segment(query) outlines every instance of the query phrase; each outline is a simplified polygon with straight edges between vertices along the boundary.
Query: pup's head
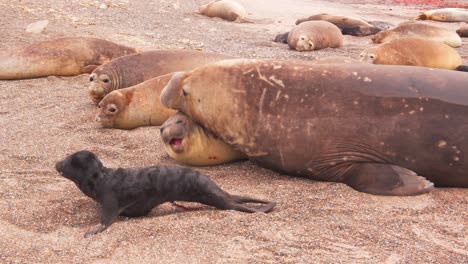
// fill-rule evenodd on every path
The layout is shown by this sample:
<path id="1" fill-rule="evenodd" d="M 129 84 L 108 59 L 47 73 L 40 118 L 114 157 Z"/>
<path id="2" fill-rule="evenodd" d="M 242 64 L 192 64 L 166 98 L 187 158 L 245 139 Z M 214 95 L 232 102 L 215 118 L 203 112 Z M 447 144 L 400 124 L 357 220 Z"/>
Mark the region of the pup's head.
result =
<path id="1" fill-rule="evenodd" d="M 101 174 L 103 166 L 102 162 L 98 159 L 96 155 L 90 151 L 82 150 L 68 156 L 64 159 L 56 163 L 56 169 L 60 174 L 66 178 L 71 180 L 76 183 L 78 183 L 85 178 L 89 177 L 93 177 L 97 178 Z"/>

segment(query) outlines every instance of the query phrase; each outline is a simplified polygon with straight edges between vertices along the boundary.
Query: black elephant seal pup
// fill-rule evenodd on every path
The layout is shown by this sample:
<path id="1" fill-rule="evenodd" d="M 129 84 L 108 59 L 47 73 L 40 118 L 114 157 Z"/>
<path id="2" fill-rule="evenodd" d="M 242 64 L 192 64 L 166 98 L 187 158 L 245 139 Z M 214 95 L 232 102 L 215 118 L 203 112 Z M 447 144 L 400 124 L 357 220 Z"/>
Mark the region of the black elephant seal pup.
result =
<path id="1" fill-rule="evenodd" d="M 83 150 L 70 155 L 63 160 L 56 163 L 56 169 L 61 175 L 75 183 L 84 194 L 98 202 L 102 207 L 101 223 L 90 229 L 84 236 L 87 237 L 101 232 L 108 228 L 119 215 L 131 217 L 145 216 L 156 206 L 166 202 L 183 201 L 201 203 L 225 210 L 234 210 L 251 213 L 258 212 L 267 213 L 275 207 L 276 203 L 243 196 L 231 195 L 223 190 L 207 177 L 189 168 L 178 166 L 174 167 L 162 166 L 155 166 L 140 168 L 123 168 L 113 169 L 105 167 L 93 152 Z M 256 208 L 244 205 L 242 203 L 260 203 L 265 205 Z"/>

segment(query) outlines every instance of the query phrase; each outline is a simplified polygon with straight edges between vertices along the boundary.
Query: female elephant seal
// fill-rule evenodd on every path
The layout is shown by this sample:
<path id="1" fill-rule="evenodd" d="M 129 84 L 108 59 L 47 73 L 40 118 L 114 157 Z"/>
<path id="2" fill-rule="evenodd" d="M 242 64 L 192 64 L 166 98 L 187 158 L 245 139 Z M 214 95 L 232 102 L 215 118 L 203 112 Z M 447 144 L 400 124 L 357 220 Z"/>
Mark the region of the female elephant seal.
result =
<path id="1" fill-rule="evenodd" d="M 307 21 L 293 27 L 289 33 L 287 41 L 290 48 L 295 49 L 299 51 L 307 51 L 323 49 L 328 47 L 332 48 L 336 48 L 341 47 L 343 40 L 343 36 L 339 28 L 329 22 L 325 21 Z"/>
<path id="2" fill-rule="evenodd" d="M 456 50 L 443 43 L 419 38 L 411 37 L 407 38 L 396 39 L 364 50 L 360 55 L 360 60 L 376 64 L 399 65 L 407 65 L 448 69 L 454 69 L 462 64 L 462 59 Z"/>
<path id="3" fill-rule="evenodd" d="M 128 129 L 133 129 L 142 126 L 158 126 L 164 123 L 170 117 L 176 113 L 174 109 L 169 109 L 163 106 L 160 101 L 160 94 L 162 90 L 166 85 L 172 76 L 173 73 L 153 78 L 131 87 L 113 91 L 105 96 L 99 104 L 99 108 L 97 112 L 95 120 L 100 123 L 103 127 L 109 128 Z"/>
<path id="4" fill-rule="evenodd" d="M 196 123 L 183 113 L 179 112 L 171 117 L 161 126 L 160 130 L 165 149 L 169 156 L 182 163 L 187 165 L 204 166 L 216 165 L 239 160 L 246 159 L 246 156 L 232 147 L 210 132 Z"/>
<path id="5" fill-rule="evenodd" d="M 300 24 L 307 21 L 326 21 L 332 23 L 340 29 L 344 35 L 363 36 L 372 35 L 382 30 L 378 28 L 373 26 L 367 22 L 361 19 L 347 16 L 336 15 L 324 14 L 317 14 L 306 18 L 300 19 L 296 21 L 296 25 Z"/>
<path id="6" fill-rule="evenodd" d="M 433 20 L 443 22 L 468 22 L 468 9 L 456 8 L 445 8 L 441 9 L 438 9 L 434 10 L 426 11 L 418 16 L 416 19 L 421 20 Z"/>
<path id="7" fill-rule="evenodd" d="M 468 75 L 460 72 L 419 67 L 363 64 L 314 64 L 298 61 L 252 60 L 228 60 L 203 66 L 189 72 L 176 73 L 161 94 L 161 102 L 168 107 L 178 109 L 262 166 L 284 173 L 325 181 L 342 182 L 359 191 L 382 195 L 414 195 L 428 192 L 435 186 L 468 187 L 468 164 L 465 160 L 465 153 L 468 149 L 468 122 L 464 122 L 468 113 Z"/>
<path id="8" fill-rule="evenodd" d="M 230 21 L 249 22 L 248 20 L 244 21 L 248 15 L 244 7 L 238 3 L 234 1 L 230 0 L 218 0 L 205 5 L 200 6 L 199 10 L 200 14 L 210 17 L 218 17 L 222 19 Z"/>
<path id="9" fill-rule="evenodd" d="M 189 70 L 201 65 L 211 62 L 227 59 L 232 57 L 225 55 L 186 50 L 153 50 L 127 56 L 114 60 L 95 69 L 90 76 L 89 96 L 96 104 L 100 102 L 105 95 L 112 91 L 132 86 L 155 77 L 177 71 Z"/>
<path id="10" fill-rule="evenodd" d="M 385 43 L 391 41 L 395 39 L 407 37 L 418 37 L 435 41 L 444 43 L 452 47 L 457 47 L 461 46 L 461 39 L 456 32 L 440 27 L 423 23 L 417 22 L 405 22 L 400 24 L 395 28 L 380 32 L 376 34 L 372 37 L 372 41 L 377 44 L 381 43 Z"/>
<path id="11" fill-rule="evenodd" d="M 84 73 L 89 73 L 98 66 L 115 58 L 138 52 L 137 49 L 121 45 L 108 41 L 94 38 L 76 37 L 63 38 L 36 43 L 30 45 L 19 49 L 5 51 L 0 53 L 0 79 L 4 80 L 15 79 L 21 79 L 51 76 L 69 76 L 78 75 Z"/>
<path id="12" fill-rule="evenodd" d="M 463 23 L 457 31 L 456 31 L 459 36 L 462 37 L 468 37 L 468 24 L 464 23 Z"/>

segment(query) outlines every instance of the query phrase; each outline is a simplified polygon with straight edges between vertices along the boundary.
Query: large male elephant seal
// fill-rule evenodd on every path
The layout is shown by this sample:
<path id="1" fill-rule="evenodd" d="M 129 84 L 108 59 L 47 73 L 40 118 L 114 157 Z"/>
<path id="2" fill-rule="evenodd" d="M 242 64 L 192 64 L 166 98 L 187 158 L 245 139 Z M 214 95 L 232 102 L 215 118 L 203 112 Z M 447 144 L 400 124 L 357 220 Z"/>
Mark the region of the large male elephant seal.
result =
<path id="1" fill-rule="evenodd" d="M 160 128 L 161 136 L 164 144 L 164 148 L 169 155 L 177 161 L 187 165 L 203 166 L 216 165 L 248 158 L 243 153 L 239 152 L 203 127 L 194 122 L 189 116 L 179 112 L 167 120 Z"/>
<path id="2" fill-rule="evenodd" d="M 211 62 L 232 58 L 231 56 L 188 50 L 154 50 L 139 53 L 117 59 L 103 65 L 95 69 L 90 76 L 89 96 L 95 103 L 99 103 L 105 95 L 112 91 L 132 86 L 155 77 L 177 71 L 189 70 L 201 65 Z"/>
<path id="3" fill-rule="evenodd" d="M 291 49 L 295 49 L 299 51 L 307 51 L 323 49 L 328 47 L 333 48 L 337 48 L 341 46 L 343 42 L 343 36 L 339 28 L 329 22 L 325 21 L 306 21 L 292 28 L 288 35 L 287 43 Z"/>
<path id="4" fill-rule="evenodd" d="M 391 41 L 395 39 L 407 37 L 418 37 L 435 41 L 444 43 L 452 47 L 457 47 L 461 46 L 461 39 L 459 35 L 454 31 L 449 30 L 445 28 L 419 22 L 405 22 L 400 24 L 396 27 L 388 30 L 379 32 L 372 37 L 372 41 L 377 44 L 381 43 L 385 43 Z"/>
<path id="5" fill-rule="evenodd" d="M 468 9 L 456 8 L 442 8 L 444 9 L 439 9 L 426 11 L 419 15 L 416 19 L 421 20 L 433 20 L 443 22 L 468 22 Z"/>
<path id="6" fill-rule="evenodd" d="M 207 177 L 192 169 L 180 166 L 175 167 L 159 166 L 154 166 L 142 168 L 122 168 L 114 169 L 105 167 L 94 153 L 87 151 L 79 151 L 56 163 L 56 170 L 64 177 L 74 182 L 83 193 L 97 202 L 102 206 L 102 212 L 101 223 L 95 226 L 86 233 L 85 237 L 97 234 L 108 228 L 119 215 L 131 217 L 138 217 L 147 215 L 154 207 L 166 202 L 182 201 L 203 203 L 224 210 L 235 210 L 248 213 L 263 212 L 267 213 L 275 207 L 276 203 L 248 197 L 232 195 L 223 190 Z M 264 205 L 257 207 L 245 205 L 247 203 L 259 203 Z"/>
<path id="7" fill-rule="evenodd" d="M 361 19 L 347 16 L 336 15 L 332 15 L 323 13 L 324 14 L 317 14 L 306 18 L 300 19 L 296 21 L 296 25 L 300 24 L 307 21 L 326 21 L 331 23 L 338 27 L 342 32 L 343 35 L 364 36 L 376 34 L 382 30 L 378 28 Z"/>
<path id="8" fill-rule="evenodd" d="M 131 87 L 126 88 L 113 91 L 106 95 L 99 104 L 99 108 L 97 112 L 95 120 L 100 123 L 103 127 L 109 128 L 128 129 L 133 129 L 142 126 L 157 126 L 161 125 L 170 117 L 176 113 L 174 109 L 169 109 L 162 105 L 160 101 L 160 93 L 172 77 L 172 73 L 153 78 Z"/>
<path id="9" fill-rule="evenodd" d="M 199 67 L 193 71 L 176 73 L 161 94 L 162 103 L 168 107 L 181 110 L 202 126 L 207 128 L 224 141 L 247 155 L 261 166 L 285 173 L 325 181 L 342 182 L 359 191 L 382 195 L 414 195 L 431 191 L 434 183 L 439 186 L 468 187 L 468 164 L 465 160 L 465 153 L 468 149 L 468 122 L 464 121 L 468 115 L 468 74 L 460 72 L 419 67 L 363 64 L 315 64 L 299 61 L 249 60 L 229 60 Z"/>
<path id="10" fill-rule="evenodd" d="M 0 79 L 4 80 L 13 79 L 21 79 L 51 76 L 71 76 L 90 72 L 100 65 L 118 57 L 138 52 L 137 49 L 121 45 L 101 39 L 81 37 L 71 37 L 67 38 L 61 38 L 32 44 L 25 47 L 0 52 Z"/>
<path id="11" fill-rule="evenodd" d="M 368 48 L 360 54 L 360 60 L 376 64 L 397 65 L 407 65 L 448 69 L 454 69 L 461 65 L 462 61 L 461 57 L 456 50 L 443 43 L 425 39 L 412 37 L 396 39 L 386 43 L 380 44 L 376 46 Z"/>

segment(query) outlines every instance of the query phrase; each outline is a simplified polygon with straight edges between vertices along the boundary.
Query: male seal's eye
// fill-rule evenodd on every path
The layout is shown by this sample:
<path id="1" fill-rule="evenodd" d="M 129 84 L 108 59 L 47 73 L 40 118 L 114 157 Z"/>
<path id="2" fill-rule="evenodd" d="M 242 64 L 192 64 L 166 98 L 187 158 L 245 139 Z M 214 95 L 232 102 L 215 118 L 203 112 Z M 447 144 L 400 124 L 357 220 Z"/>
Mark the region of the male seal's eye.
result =
<path id="1" fill-rule="evenodd" d="M 103 82 L 105 83 L 109 83 L 109 79 L 104 79 Z"/>
<path id="2" fill-rule="evenodd" d="M 182 88 L 183 96 L 187 96 L 187 92 L 183 89 Z"/>
<path id="3" fill-rule="evenodd" d="M 109 108 L 109 112 L 113 112 L 112 113 L 116 112 L 116 109 L 114 108 Z"/>

